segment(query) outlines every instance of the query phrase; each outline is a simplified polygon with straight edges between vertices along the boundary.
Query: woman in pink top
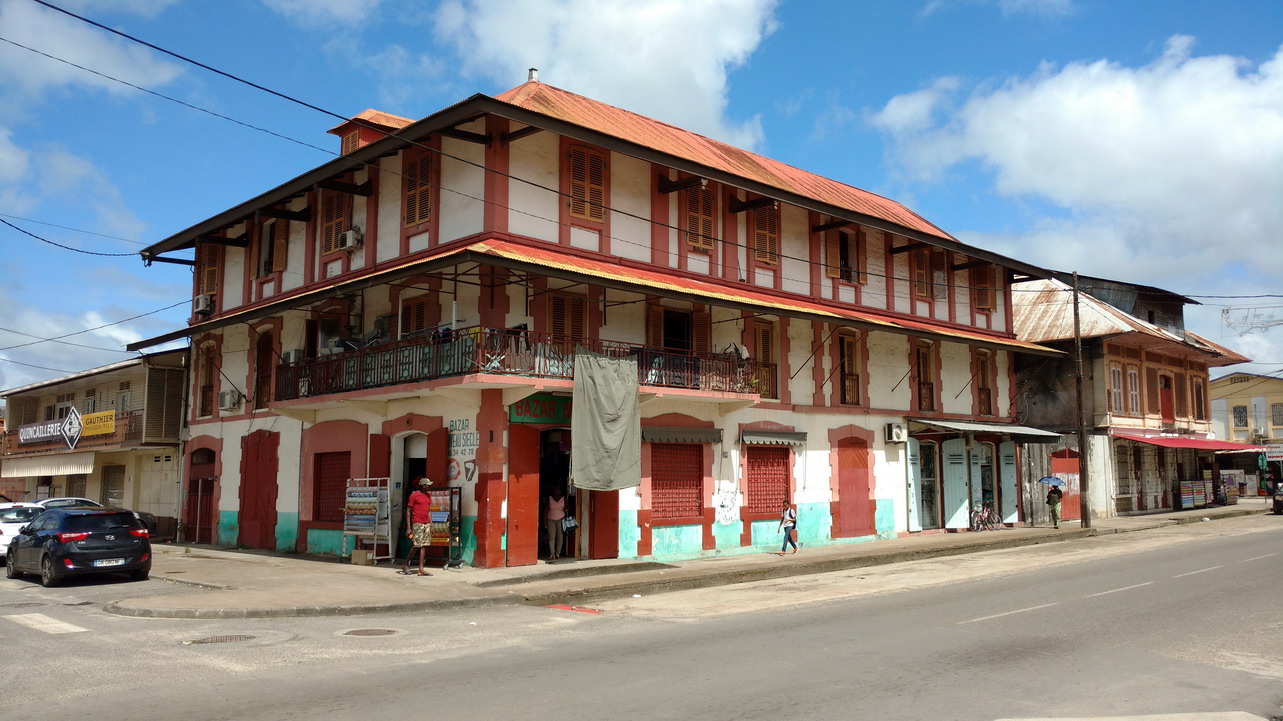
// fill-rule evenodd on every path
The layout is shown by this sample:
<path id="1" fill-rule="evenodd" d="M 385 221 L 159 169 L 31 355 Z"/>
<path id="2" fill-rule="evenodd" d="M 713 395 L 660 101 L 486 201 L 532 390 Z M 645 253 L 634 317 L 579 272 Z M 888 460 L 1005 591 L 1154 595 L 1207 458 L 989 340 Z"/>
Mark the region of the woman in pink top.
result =
<path id="1" fill-rule="evenodd" d="M 550 561 L 559 558 L 564 541 L 563 521 L 565 517 L 565 500 L 562 489 L 558 488 L 553 490 L 547 500 L 545 517 L 549 547 Z"/>

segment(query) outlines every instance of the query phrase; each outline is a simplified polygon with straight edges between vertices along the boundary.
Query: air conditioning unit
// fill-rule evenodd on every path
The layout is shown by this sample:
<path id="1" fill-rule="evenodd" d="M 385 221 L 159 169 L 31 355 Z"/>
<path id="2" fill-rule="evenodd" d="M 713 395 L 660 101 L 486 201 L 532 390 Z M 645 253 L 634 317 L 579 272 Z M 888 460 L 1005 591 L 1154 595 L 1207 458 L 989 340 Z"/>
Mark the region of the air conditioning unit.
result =
<path id="1" fill-rule="evenodd" d="M 362 243 L 363 238 L 361 229 L 355 227 L 339 234 L 337 245 L 337 249 L 350 250 L 356 248 Z"/>
<path id="2" fill-rule="evenodd" d="M 300 349 L 293 349 L 285 351 L 282 355 L 281 360 L 283 364 L 290 365 L 296 364 L 300 362 L 304 359 L 304 350 Z"/>
<path id="3" fill-rule="evenodd" d="M 220 391 L 218 395 L 218 405 L 220 410 L 234 410 L 238 408 L 243 400 L 240 392 L 236 390 L 229 390 L 227 391 Z"/>
<path id="4" fill-rule="evenodd" d="M 908 434 L 905 425 L 897 423 L 888 423 L 885 427 L 885 440 L 889 443 L 905 443 L 908 439 Z"/>
<path id="5" fill-rule="evenodd" d="M 214 298 L 212 294 L 205 293 L 196 296 L 193 300 L 193 311 L 195 314 L 208 315 L 214 311 Z"/>

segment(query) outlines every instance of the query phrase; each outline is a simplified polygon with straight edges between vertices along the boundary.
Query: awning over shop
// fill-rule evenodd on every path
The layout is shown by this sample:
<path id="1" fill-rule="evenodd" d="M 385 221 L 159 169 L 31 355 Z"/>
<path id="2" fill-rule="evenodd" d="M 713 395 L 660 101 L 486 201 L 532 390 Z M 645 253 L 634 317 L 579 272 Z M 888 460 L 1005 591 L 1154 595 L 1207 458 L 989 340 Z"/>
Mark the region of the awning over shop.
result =
<path id="1" fill-rule="evenodd" d="M 670 427 L 642 427 L 642 442 L 677 443 L 722 443 L 722 429 Z"/>
<path id="2" fill-rule="evenodd" d="M 0 477 L 13 478 L 44 476 L 51 476 L 92 473 L 94 466 L 94 452 L 82 452 L 26 458 L 6 458 L 0 468 Z"/>
<path id="3" fill-rule="evenodd" d="M 762 431 L 746 431 L 741 432 L 741 443 L 757 445 L 805 445 L 807 437 L 806 432 Z"/>
<path id="4" fill-rule="evenodd" d="M 1150 437 L 1138 436 L 1122 433 L 1111 433 L 1113 437 L 1124 440 L 1129 440 L 1167 448 L 1179 448 L 1214 451 L 1254 452 L 1259 453 L 1264 451 L 1265 447 L 1226 441 L 1170 436 L 1156 436 Z"/>
<path id="5" fill-rule="evenodd" d="M 979 433 L 989 433 L 1010 435 L 1014 437 L 1027 437 L 1049 442 L 1054 439 L 1060 438 L 1061 434 L 1031 427 L 1009 424 L 988 424 L 962 421 L 909 418 L 908 421 L 940 430 Z"/>

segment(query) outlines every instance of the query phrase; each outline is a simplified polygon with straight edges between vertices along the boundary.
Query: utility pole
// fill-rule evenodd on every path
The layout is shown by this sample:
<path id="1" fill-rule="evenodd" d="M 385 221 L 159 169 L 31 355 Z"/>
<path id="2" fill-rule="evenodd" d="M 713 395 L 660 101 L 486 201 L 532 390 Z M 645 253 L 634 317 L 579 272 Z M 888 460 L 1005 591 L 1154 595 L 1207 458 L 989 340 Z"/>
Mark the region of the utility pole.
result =
<path id="1" fill-rule="evenodd" d="M 1084 381 L 1083 354 L 1079 307 L 1079 285 L 1078 272 L 1072 274 L 1073 284 L 1074 359 L 1075 365 L 1077 430 L 1079 453 L 1079 493 L 1081 528 L 1091 528 L 1089 493 L 1089 448 L 1084 403 Z"/>

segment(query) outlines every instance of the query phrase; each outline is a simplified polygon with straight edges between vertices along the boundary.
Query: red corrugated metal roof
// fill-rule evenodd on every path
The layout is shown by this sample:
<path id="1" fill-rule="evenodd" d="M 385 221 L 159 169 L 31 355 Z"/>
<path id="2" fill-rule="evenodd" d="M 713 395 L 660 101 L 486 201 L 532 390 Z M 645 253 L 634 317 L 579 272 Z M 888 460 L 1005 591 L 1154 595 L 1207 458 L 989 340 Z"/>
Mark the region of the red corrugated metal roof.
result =
<path id="1" fill-rule="evenodd" d="M 1219 451 L 1260 452 L 1266 450 L 1262 447 L 1239 443 L 1206 439 L 1197 439 L 1185 437 L 1144 437 L 1115 432 L 1111 434 L 1115 438 L 1134 441 L 1169 448 L 1178 448 Z"/>
<path id="2" fill-rule="evenodd" d="M 327 133 L 338 134 L 341 129 L 355 124 L 355 121 L 361 121 L 365 124 L 372 125 L 391 130 L 399 130 L 413 123 L 414 121 L 403 117 L 372 109 L 367 109 L 352 118 L 341 123 L 328 130 Z"/>
<path id="3" fill-rule="evenodd" d="M 962 341 L 975 342 L 1043 353 L 1060 353 L 1036 344 L 1004 336 L 942 326 L 928 321 L 892 317 L 799 299 L 794 299 L 673 274 L 626 266 L 565 253 L 555 246 L 543 247 L 495 239 L 476 242 L 466 249 L 491 256 L 633 285 L 691 294 L 716 300 L 731 301 L 763 308 L 815 316 L 817 320 L 831 319 L 852 321 L 889 330 L 911 331 L 948 337 Z"/>
<path id="4" fill-rule="evenodd" d="M 671 125 L 539 82 L 526 83 L 500 95 L 496 99 L 518 107 L 621 139 L 652 150 L 686 159 L 713 169 L 750 179 L 784 191 L 809 197 L 824 203 L 888 221 L 929 235 L 951 240 L 956 239 L 899 203 L 863 190 L 814 174 Z"/>

